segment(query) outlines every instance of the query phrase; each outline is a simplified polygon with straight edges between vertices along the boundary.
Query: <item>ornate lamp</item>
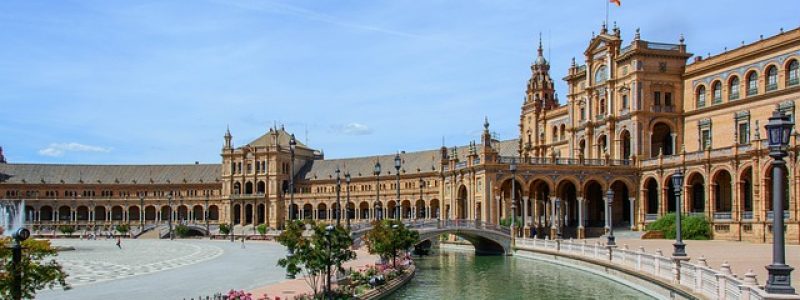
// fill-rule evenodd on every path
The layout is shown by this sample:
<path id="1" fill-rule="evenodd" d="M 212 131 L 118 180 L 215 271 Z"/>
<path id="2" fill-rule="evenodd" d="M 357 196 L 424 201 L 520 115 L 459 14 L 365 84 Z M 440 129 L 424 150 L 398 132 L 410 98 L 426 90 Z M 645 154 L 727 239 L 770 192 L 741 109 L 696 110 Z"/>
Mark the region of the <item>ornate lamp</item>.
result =
<path id="1" fill-rule="evenodd" d="M 786 163 L 783 158 L 788 155 L 787 150 L 794 123 L 780 109 L 776 109 L 765 126 L 768 135 L 769 155 L 773 158 L 772 165 L 772 188 L 773 222 L 772 226 L 773 236 L 773 261 L 771 265 L 766 266 L 768 273 L 768 279 L 765 288 L 768 293 L 785 294 L 794 294 L 795 290 L 791 285 L 791 279 L 790 274 L 794 269 L 785 263 L 785 248 L 783 204 L 787 199 L 785 193 L 786 187 L 784 183 Z"/>
<path id="2" fill-rule="evenodd" d="M 676 202 L 676 241 L 674 244 L 674 248 L 673 257 L 686 257 L 685 245 L 682 241 L 682 232 L 681 215 L 682 211 L 681 206 L 682 198 L 681 196 L 684 178 L 683 172 L 679 169 L 671 178 L 673 186 L 675 190 Z"/>

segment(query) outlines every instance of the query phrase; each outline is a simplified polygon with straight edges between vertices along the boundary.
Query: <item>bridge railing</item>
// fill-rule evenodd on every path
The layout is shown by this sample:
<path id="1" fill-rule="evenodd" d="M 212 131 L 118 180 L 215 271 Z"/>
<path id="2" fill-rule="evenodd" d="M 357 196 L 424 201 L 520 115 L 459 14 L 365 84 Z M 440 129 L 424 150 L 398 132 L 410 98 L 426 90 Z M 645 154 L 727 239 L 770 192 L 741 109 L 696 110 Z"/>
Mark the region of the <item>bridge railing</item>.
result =
<path id="1" fill-rule="evenodd" d="M 733 274 L 731 266 L 726 263 L 722 264 L 719 270 L 712 269 L 708 265 L 705 258 L 701 256 L 696 263 L 663 255 L 662 251 L 658 250 L 654 253 L 646 253 L 642 246 L 637 250 L 630 250 L 626 244 L 621 248 L 609 247 L 598 242 L 591 244 L 585 240 L 581 242 L 570 240 L 557 240 L 517 238 L 514 247 L 525 250 L 543 250 L 577 256 L 618 266 L 683 286 L 697 293 L 713 299 L 775 299 L 775 295 L 769 294 L 758 285 L 756 276 L 751 270 L 739 277 Z"/>

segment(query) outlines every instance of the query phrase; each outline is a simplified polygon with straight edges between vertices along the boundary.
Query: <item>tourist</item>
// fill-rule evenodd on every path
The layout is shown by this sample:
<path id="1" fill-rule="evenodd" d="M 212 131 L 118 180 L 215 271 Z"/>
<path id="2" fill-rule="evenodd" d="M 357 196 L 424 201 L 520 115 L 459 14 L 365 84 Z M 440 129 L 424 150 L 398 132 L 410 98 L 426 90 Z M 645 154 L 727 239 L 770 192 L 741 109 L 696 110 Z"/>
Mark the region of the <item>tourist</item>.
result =
<path id="1" fill-rule="evenodd" d="M 116 245 L 120 250 L 121 248 L 121 238 L 119 237 L 117 237 L 116 241 Z"/>
<path id="2" fill-rule="evenodd" d="M 245 249 L 245 236 L 242 236 L 241 241 L 241 248 L 244 249 Z"/>

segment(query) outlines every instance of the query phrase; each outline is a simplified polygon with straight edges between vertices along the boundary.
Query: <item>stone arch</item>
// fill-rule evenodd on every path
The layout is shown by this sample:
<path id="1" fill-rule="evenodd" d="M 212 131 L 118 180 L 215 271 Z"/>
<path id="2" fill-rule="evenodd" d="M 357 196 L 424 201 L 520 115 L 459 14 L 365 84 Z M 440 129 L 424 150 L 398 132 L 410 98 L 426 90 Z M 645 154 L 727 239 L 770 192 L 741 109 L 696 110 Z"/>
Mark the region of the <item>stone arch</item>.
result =
<path id="1" fill-rule="evenodd" d="M 177 220 L 180 222 L 186 221 L 188 218 L 188 208 L 187 206 L 182 204 L 177 207 Z"/>
<path id="2" fill-rule="evenodd" d="M 431 210 L 430 214 L 431 218 L 441 219 L 441 210 L 440 203 L 439 199 L 434 198 L 429 201 L 429 206 Z"/>
<path id="3" fill-rule="evenodd" d="M 417 199 L 415 202 L 415 208 L 416 212 L 414 218 L 417 219 L 425 219 L 427 211 L 426 210 L 425 201 L 421 199 Z"/>
<path id="4" fill-rule="evenodd" d="M 686 195 L 688 198 L 686 202 L 688 204 L 687 211 L 694 213 L 701 213 L 706 211 L 706 200 L 705 198 L 706 182 L 705 176 L 699 171 L 692 171 L 686 177 L 685 182 L 687 191 Z"/>
<path id="5" fill-rule="evenodd" d="M 114 221 L 122 221 L 124 217 L 124 211 L 122 206 L 118 205 L 114 205 L 111 209 L 111 220 Z"/>
<path id="6" fill-rule="evenodd" d="M 151 205 L 149 205 L 145 207 L 145 220 L 148 221 L 155 221 L 156 219 L 156 210 L 155 206 Z"/>
<path id="7" fill-rule="evenodd" d="M 59 220 L 57 221 L 71 221 L 72 215 L 71 217 L 72 209 L 70 206 L 63 205 L 58 208 L 58 216 Z"/>
<path id="8" fill-rule="evenodd" d="M 623 129 L 620 133 L 619 135 L 619 139 L 621 142 L 621 148 L 619 152 L 618 150 L 620 157 L 620 159 L 630 159 L 632 152 L 631 136 L 629 131 L 627 129 Z"/>
<path id="9" fill-rule="evenodd" d="M 437 229 L 420 232 L 420 238 L 418 244 L 426 241 L 438 239 L 439 236 L 445 234 L 452 234 L 462 238 L 470 242 L 475 248 L 476 255 L 506 255 L 511 253 L 511 237 L 504 234 L 495 233 L 491 233 L 485 230 L 465 228 L 461 229 L 442 229 Z"/>
<path id="10" fill-rule="evenodd" d="M 631 211 L 631 205 L 629 198 L 634 194 L 630 184 L 621 178 L 618 178 L 611 181 L 610 188 L 614 193 L 614 198 L 611 204 L 611 216 L 612 226 L 619 226 L 624 225 L 628 227 L 632 224 L 631 216 L 629 212 Z"/>
<path id="11" fill-rule="evenodd" d="M 241 224 L 242 219 L 241 212 L 241 204 L 234 204 L 232 209 L 233 215 L 233 224 Z"/>
<path id="12" fill-rule="evenodd" d="M 711 179 L 712 190 L 711 190 L 714 200 L 714 213 L 728 213 L 727 218 L 730 218 L 730 214 L 733 210 L 733 179 L 732 172 L 730 172 L 728 168 L 721 167 L 716 169 L 712 174 Z"/>
<path id="13" fill-rule="evenodd" d="M 658 119 L 651 124 L 650 134 L 651 132 L 650 147 L 650 157 L 657 157 L 659 153 L 666 155 L 673 155 L 675 152 L 675 146 L 673 143 L 672 135 L 675 131 L 675 125 L 668 121 L 662 119 Z"/>
<path id="14" fill-rule="evenodd" d="M 652 176 L 647 176 L 643 181 L 644 186 L 643 186 L 642 190 L 645 194 L 645 201 L 643 201 L 644 209 L 643 209 L 646 215 L 651 215 L 651 216 L 659 214 L 659 191 L 660 187 L 656 178 Z"/>
<path id="15" fill-rule="evenodd" d="M 128 207 L 128 220 L 131 221 L 140 221 L 141 213 L 139 206 L 134 206 L 136 205 Z"/>
<path id="16" fill-rule="evenodd" d="M 361 201 L 359 204 L 359 218 L 367 220 L 370 219 L 370 212 L 371 212 L 369 203 L 366 201 Z"/>
<path id="17" fill-rule="evenodd" d="M 50 205 L 47 205 L 43 206 L 39 209 L 40 219 L 43 221 L 53 221 L 53 209 Z"/>
<path id="18" fill-rule="evenodd" d="M 501 196 L 501 200 L 498 204 L 497 210 L 492 209 L 493 213 L 499 213 L 501 218 L 510 218 L 512 212 L 512 208 L 516 208 L 514 210 L 515 217 L 520 217 L 522 214 L 521 209 L 522 207 L 521 203 L 523 194 L 526 188 L 523 183 L 525 181 L 515 180 L 510 177 L 506 180 L 504 180 L 500 186 Z M 512 187 L 515 189 L 512 197 Z M 512 199 L 514 203 L 512 206 Z"/>
<path id="19" fill-rule="evenodd" d="M 321 202 L 317 204 L 317 214 L 316 218 L 319 220 L 325 220 L 329 218 L 327 209 L 328 209 L 327 205 L 323 202 Z"/>
<path id="20" fill-rule="evenodd" d="M 218 221 L 219 219 L 219 209 L 217 205 L 210 205 L 208 209 L 208 218 L 209 220 Z"/>
<path id="21" fill-rule="evenodd" d="M 88 221 L 89 219 L 89 211 L 88 207 L 84 205 L 81 205 L 77 207 L 76 212 L 76 220 L 79 221 Z M 137 221 L 138 219 L 138 214 L 137 216 Z"/>
<path id="22" fill-rule="evenodd" d="M 266 190 L 266 186 L 265 182 L 260 180 L 257 184 L 257 193 L 261 195 L 265 194 Z"/>
<path id="23" fill-rule="evenodd" d="M 671 213 L 676 212 L 677 208 L 677 196 L 675 187 L 672 181 L 672 176 L 674 176 L 675 172 L 663 177 L 661 185 L 663 187 L 667 187 L 665 192 L 663 188 L 661 190 L 667 194 L 663 197 L 665 200 L 667 202 L 662 205 L 666 208 L 666 213 Z M 683 199 L 687 199 L 685 194 L 682 194 Z M 680 188 L 685 188 L 685 180 L 684 183 L 684 187 Z"/>
<path id="24" fill-rule="evenodd" d="M 528 191 L 532 193 L 536 186 L 540 184 L 546 184 L 549 189 L 551 190 L 555 190 L 555 184 L 553 180 L 549 177 L 548 176 L 538 175 L 539 176 L 534 176 L 528 183 Z"/>
<path id="25" fill-rule="evenodd" d="M 192 208 L 192 216 L 193 220 L 204 221 L 205 219 L 204 211 L 203 210 L 203 206 L 199 205 L 194 205 Z"/>
<path id="26" fill-rule="evenodd" d="M 404 200 L 401 202 L 400 211 L 400 218 L 403 219 L 409 219 L 412 217 L 411 214 L 411 201 L 409 200 Z"/>
<path id="27" fill-rule="evenodd" d="M 312 219 L 313 217 L 313 205 L 309 203 L 305 203 L 302 208 L 302 218 L 305 219 Z"/>
<path id="28" fill-rule="evenodd" d="M 237 195 L 241 194 L 241 183 L 237 181 L 233 183 L 233 189 L 232 194 Z"/>
<path id="29" fill-rule="evenodd" d="M 469 214 L 468 213 L 468 190 L 466 186 L 462 184 L 459 187 L 457 191 L 456 205 L 455 212 L 456 212 L 455 219 L 468 219 Z"/>
<path id="30" fill-rule="evenodd" d="M 245 186 L 245 190 L 244 194 L 249 195 L 253 194 L 254 186 L 252 182 L 250 181 L 246 181 Z"/>
<path id="31" fill-rule="evenodd" d="M 754 197 L 754 193 L 753 168 L 752 164 L 748 164 L 743 167 L 738 174 L 739 194 L 740 204 L 741 210 L 743 213 L 742 219 L 752 219 L 753 215 L 754 208 L 753 203 Z"/>
<path id="32" fill-rule="evenodd" d="M 96 221 L 105 221 L 107 220 L 106 215 L 106 207 L 104 206 L 95 206 L 94 211 L 94 216 Z"/>
<path id="33" fill-rule="evenodd" d="M 586 208 L 584 217 L 587 229 L 586 236 L 598 236 L 604 234 L 604 230 L 590 230 L 591 227 L 598 228 L 605 228 L 605 190 L 603 187 L 602 183 L 595 179 L 586 180 L 583 190 Z"/>
<path id="34" fill-rule="evenodd" d="M 608 186 L 608 184 L 603 177 L 596 175 L 591 175 L 586 178 L 583 182 L 584 182 L 582 190 L 586 191 L 588 186 L 591 182 L 595 182 L 599 184 L 604 193 Z"/>

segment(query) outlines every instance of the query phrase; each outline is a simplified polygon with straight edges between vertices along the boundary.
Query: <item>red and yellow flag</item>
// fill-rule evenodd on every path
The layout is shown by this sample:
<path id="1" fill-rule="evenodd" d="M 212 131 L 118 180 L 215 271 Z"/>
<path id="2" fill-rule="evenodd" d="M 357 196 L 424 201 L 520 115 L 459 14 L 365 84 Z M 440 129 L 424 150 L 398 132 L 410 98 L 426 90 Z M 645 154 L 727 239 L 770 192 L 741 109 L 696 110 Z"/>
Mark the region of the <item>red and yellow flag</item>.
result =
<path id="1" fill-rule="evenodd" d="M 621 6 L 621 1 L 619 0 L 610 0 L 610 3 L 612 3 L 618 6 Z"/>

